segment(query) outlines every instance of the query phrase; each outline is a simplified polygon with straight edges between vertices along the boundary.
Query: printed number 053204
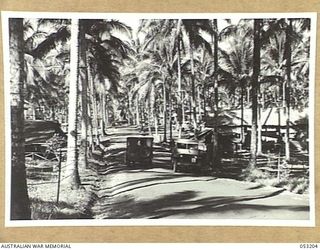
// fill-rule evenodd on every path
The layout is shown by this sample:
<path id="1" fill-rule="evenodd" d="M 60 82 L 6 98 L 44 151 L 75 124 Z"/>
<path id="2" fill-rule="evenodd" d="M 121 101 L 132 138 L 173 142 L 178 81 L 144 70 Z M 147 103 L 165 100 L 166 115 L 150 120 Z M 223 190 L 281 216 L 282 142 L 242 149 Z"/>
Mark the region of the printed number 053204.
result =
<path id="1" fill-rule="evenodd" d="M 313 249 L 318 248 L 318 244 L 314 243 L 303 243 L 305 244 L 300 244 L 300 248 L 307 249 Z"/>

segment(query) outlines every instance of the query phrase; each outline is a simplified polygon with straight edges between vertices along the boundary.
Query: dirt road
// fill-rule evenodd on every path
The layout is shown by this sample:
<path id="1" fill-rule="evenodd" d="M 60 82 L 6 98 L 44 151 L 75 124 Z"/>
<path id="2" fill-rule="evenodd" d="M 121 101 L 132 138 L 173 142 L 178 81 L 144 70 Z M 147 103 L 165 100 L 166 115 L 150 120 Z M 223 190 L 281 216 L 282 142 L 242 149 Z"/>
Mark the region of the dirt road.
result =
<path id="1" fill-rule="evenodd" d="M 213 176 L 200 176 L 184 173 L 174 173 L 171 169 L 169 150 L 155 144 L 153 164 L 151 168 L 142 168 L 138 166 L 134 168 L 129 168 L 124 163 L 124 159 L 126 136 L 138 133 L 137 129 L 123 127 L 109 131 L 110 144 L 104 156 L 105 166 L 99 169 L 99 181 L 97 187 L 97 193 L 98 199 L 92 209 L 95 219 L 127 219 L 132 218 L 136 219 L 155 218 L 190 219 L 266 219 L 289 220 L 309 220 L 309 201 L 307 195 L 297 195 L 281 189 L 272 187 L 264 187 L 257 184 L 224 178 L 217 178 Z"/>

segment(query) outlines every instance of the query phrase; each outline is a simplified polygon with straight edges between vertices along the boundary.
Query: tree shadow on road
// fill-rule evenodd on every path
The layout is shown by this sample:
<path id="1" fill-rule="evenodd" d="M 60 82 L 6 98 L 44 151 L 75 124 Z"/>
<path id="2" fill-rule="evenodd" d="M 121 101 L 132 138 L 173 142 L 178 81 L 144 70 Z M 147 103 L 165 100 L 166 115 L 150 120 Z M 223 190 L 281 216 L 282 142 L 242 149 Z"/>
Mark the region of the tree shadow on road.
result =
<path id="1" fill-rule="evenodd" d="M 157 173 L 159 172 L 154 172 L 155 176 L 142 178 L 124 182 L 99 190 L 108 193 L 99 198 L 102 199 L 108 197 L 113 197 L 127 193 L 133 191 L 154 186 L 173 184 L 186 183 L 203 182 L 203 179 L 196 178 L 192 178 L 192 176 L 183 175 L 161 174 Z M 215 180 L 217 178 L 211 177 L 205 181 Z"/>
<path id="2" fill-rule="evenodd" d="M 244 196 L 234 197 L 236 196 L 219 196 L 207 198 L 198 198 L 199 194 L 197 192 L 188 190 L 186 191 L 165 195 L 159 198 L 150 200 L 135 200 L 133 196 L 127 195 L 123 195 L 109 200 L 108 206 L 101 210 L 100 216 L 106 219 L 139 219 L 144 218 L 155 219 L 166 218 L 172 216 L 176 216 L 187 219 L 196 217 L 199 215 L 207 213 L 214 214 L 216 213 L 220 215 L 222 219 L 228 219 L 223 215 L 229 212 L 235 211 L 238 213 L 247 210 L 249 216 L 254 211 L 266 211 L 266 218 L 268 215 L 268 211 L 276 210 L 279 218 L 284 211 L 309 211 L 309 206 L 272 205 L 250 204 L 240 203 L 242 202 L 263 199 L 275 196 L 284 191 L 282 190 L 277 190 L 277 191 L 260 195 Z"/>

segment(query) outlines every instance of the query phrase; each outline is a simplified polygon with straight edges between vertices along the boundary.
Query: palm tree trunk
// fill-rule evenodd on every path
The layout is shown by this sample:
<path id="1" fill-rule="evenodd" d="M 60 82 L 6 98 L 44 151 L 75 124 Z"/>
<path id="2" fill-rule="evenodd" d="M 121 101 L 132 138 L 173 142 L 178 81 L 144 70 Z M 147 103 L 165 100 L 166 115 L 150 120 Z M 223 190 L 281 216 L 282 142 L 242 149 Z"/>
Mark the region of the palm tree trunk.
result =
<path id="1" fill-rule="evenodd" d="M 89 117 L 88 115 L 88 124 L 89 140 L 89 144 L 91 147 L 92 149 L 94 144 L 93 133 L 93 124 L 92 113 L 90 112 L 91 113 Z M 88 104 L 88 111 L 92 111 L 91 110 L 89 103 Z"/>
<path id="2" fill-rule="evenodd" d="M 197 130 L 197 121 L 196 104 L 196 98 L 195 80 L 194 63 L 193 47 L 192 46 L 191 41 L 190 43 L 189 49 L 191 68 L 191 99 L 192 109 L 193 125 L 195 130 Z"/>
<path id="3" fill-rule="evenodd" d="M 158 136 L 158 119 L 156 114 L 154 118 L 155 131 L 155 135 Z"/>
<path id="4" fill-rule="evenodd" d="M 101 105 L 102 113 L 102 129 L 103 135 L 106 135 L 106 126 L 107 122 L 106 105 L 106 98 L 105 87 L 104 85 L 103 90 L 101 103 L 102 107 Z"/>
<path id="5" fill-rule="evenodd" d="M 189 101 L 188 99 L 189 103 L 188 101 L 189 107 L 189 115 L 190 113 L 189 118 L 190 125 L 192 122 L 192 98 L 189 94 Z"/>
<path id="6" fill-rule="evenodd" d="M 258 110 L 258 92 L 260 68 L 260 46 L 261 48 L 260 35 L 261 23 L 262 23 L 261 19 L 255 19 L 254 22 L 254 37 L 253 60 L 253 66 L 252 83 L 251 81 L 252 89 L 252 119 L 251 138 L 250 153 L 251 157 L 250 162 L 251 166 L 255 167 L 256 165 L 257 147 L 257 132 Z"/>
<path id="7" fill-rule="evenodd" d="M 137 95 L 136 100 L 136 125 L 138 125 L 139 127 L 140 123 L 140 120 L 139 117 L 140 119 L 139 114 L 139 99 Z"/>
<path id="8" fill-rule="evenodd" d="M 128 96 L 128 119 L 129 125 L 132 125 L 133 123 L 133 117 L 132 113 L 133 115 L 132 106 L 132 96 L 130 92 L 132 91 L 129 91 Z"/>
<path id="9" fill-rule="evenodd" d="M 150 109 L 151 121 L 152 119 L 155 127 L 155 132 L 156 136 L 158 134 L 157 121 L 157 116 L 155 106 L 156 102 L 155 93 L 155 86 L 153 82 L 152 84 L 150 96 Z"/>
<path id="10" fill-rule="evenodd" d="M 201 88 L 199 84 L 197 93 L 198 105 L 198 121 L 201 122 L 202 120 L 201 104 Z"/>
<path id="11" fill-rule="evenodd" d="M 31 105 L 32 111 L 33 120 L 36 120 L 36 105 L 34 104 Z"/>
<path id="12" fill-rule="evenodd" d="M 258 84 L 258 103 L 257 110 L 258 108 L 257 126 L 257 155 L 261 155 L 262 153 L 262 98 L 261 96 L 262 94 L 260 90 L 260 84 Z"/>
<path id="13" fill-rule="evenodd" d="M 285 88 L 284 109 L 284 114 L 286 122 L 285 151 L 285 157 L 288 162 L 290 159 L 290 94 L 291 74 L 291 53 L 292 55 L 291 48 L 291 37 L 292 25 L 292 21 L 293 20 L 289 19 L 289 24 L 286 30 L 285 52 L 286 64 L 286 75 Z"/>
<path id="14" fill-rule="evenodd" d="M 177 55 L 178 73 L 178 109 L 182 108 L 182 101 L 181 82 L 181 49 L 180 45 L 181 41 L 181 25 L 182 21 L 183 20 L 179 19 L 177 25 L 177 34 L 178 32 L 177 39 L 177 51 L 178 57 Z M 182 121 L 179 116 L 178 127 L 178 137 L 181 138 L 182 127 L 183 121 Z"/>
<path id="15" fill-rule="evenodd" d="M 185 110 L 184 101 L 183 99 L 181 107 L 182 109 L 182 124 L 185 124 L 185 120 L 186 122 L 185 118 L 186 120 L 185 115 Z"/>
<path id="16" fill-rule="evenodd" d="M 244 138 L 245 140 L 244 135 L 244 94 L 245 88 L 244 84 L 245 82 L 243 79 L 241 82 L 241 144 L 245 143 L 244 142 Z"/>
<path id="17" fill-rule="evenodd" d="M 213 40 L 214 60 L 214 112 L 214 131 L 212 137 L 212 145 L 213 143 L 212 152 L 213 156 L 212 157 L 213 161 L 212 164 L 215 164 L 217 168 L 220 168 L 220 162 L 219 145 L 218 124 L 218 114 L 219 108 L 218 101 L 219 103 L 218 92 L 218 73 L 217 75 L 218 67 L 218 29 L 217 18 L 211 21 L 213 21 L 213 28 L 215 29 L 211 38 Z"/>
<path id="18" fill-rule="evenodd" d="M 151 119 L 152 115 L 152 111 L 151 102 L 149 98 L 148 102 L 148 106 L 149 110 L 148 115 L 148 127 L 149 135 L 152 135 L 152 129 L 151 127 L 152 123 Z"/>
<path id="19" fill-rule="evenodd" d="M 218 101 L 219 103 L 218 92 L 218 54 L 218 28 L 217 19 L 214 19 L 213 22 L 213 26 L 215 30 L 213 34 L 214 36 L 214 72 L 215 70 L 214 77 L 214 96 L 215 110 L 217 113 L 219 108 Z"/>
<path id="20" fill-rule="evenodd" d="M 260 103 L 258 103 L 258 113 L 257 128 L 258 132 L 257 130 L 258 137 L 257 140 L 257 155 L 261 155 L 262 153 L 262 120 L 261 122 L 262 116 L 262 108 Z"/>
<path id="21" fill-rule="evenodd" d="M 55 110 L 55 106 L 53 105 L 51 108 L 51 119 L 54 121 L 56 118 L 55 112 L 56 114 Z"/>
<path id="22" fill-rule="evenodd" d="M 102 102 L 102 93 L 99 93 L 99 101 L 97 103 L 98 107 L 97 111 L 98 117 L 98 122 L 100 123 L 99 127 L 100 125 L 100 133 L 98 133 L 102 136 L 104 135 L 104 131 L 103 116 L 102 111 L 103 107 Z"/>
<path id="23" fill-rule="evenodd" d="M 203 85 L 202 93 L 203 95 L 203 109 L 204 111 L 203 120 L 206 124 L 207 120 L 207 116 L 206 107 L 206 85 L 204 80 Z"/>
<path id="24" fill-rule="evenodd" d="M 277 141 L 280 147 L 282 137 L 281 134 L 281 111 L 280 107 L 277 107 L 278 121 L 277 133 L 278 137 Z"/>
<path id="25" fill-rule="evenodd" d="M 102 93 L 100 93 L 100 95 L 99 100 L 100 98 L 99 107 L 99 114 L 101 115 L 100 118 L 100 124 L 101 136 L 105 136 L 106 135 L 105 130 L 105 99 L 105 95 L 106 91 L 105 88 L 104 83 L 101 83 L 102 89 Z"/>
<path id="26" fill-rule="evenodd" d="M 247 99 L 246 97 L 247 100 L 246 101 L 248 105 L 250 102 L 250 86 L 249 86 L 246 88 L 247 92 L 247 97 L 246 95 Z"/>
<path id="27" fill-rule="evenodd" d="M 167 107 L 166 88 L 165 79 L 163 79 L 163 116 L 164 130 L 164 134 L 163 141 L 166 142 L 167 140 Z"/>
<path id="28" fill-rule="evenodd" d="M 170 140 L 170 144 L 172 144 L 173 140 L 172 142 L 173 137 L 172 128 L 172 105 L 171 90 L 171 84 L 172 84 L 170 81 L 169 86 L 169 120 L 170 118 L 169 123 L 169 132 Z"/>
<path id="29" fill-rule="evenodd" d="M 88 113 L 87 90 L 88 81 L 87 68 L 87 57 L 86 53 L 87 49 L 87 46 L 85 38 L 85 25 L 84 20 L 79 20 L 79 72 L 81 72 L 79 75 L 81 83 L 81 105 L 82 109 L 81 116 L 81 144 L 80 162 L 83 164 L 85 169 L 87 165 L 87 148 L 88 144 L 87 140 L 88 134 Z"/>
<path id="30" fill-rule="evenodd" d="M 178 55 L 177 59 L 178 69 L 178 95 L 181 102 L 181 47 L 180 49 L 181 37 L 180 33 L 181 31 L 181 25 L 182 21 L 183 20 L 179 19 L 177 25 L 177 34 L 178 32 L 177 39 L 177 51 Z"/>
<path id="31" fill-rule="evenodd" d="M 9 48 L 10 68 L 10 89 L 11 123 L 11 132 L 12 130 L 11 139 L 11 205 L 10 218 L 13 220 L 19 220 L 23 219 L 27 220 L 31 218 L 31 212 L 27 188 L 25 164 L 25 150 L 24 127 L 24 102 L 23 91 L 25 79 L 24 69 L 23 36 L 23 19 L 17 18 L 11 18 L 9 21 L 9 42 L 10 50 Z"/>
<path id="32" fill-rule="evenodd" d="M 80 179 L 78 169 L 78 163 L 77 140 L 77 115 L 78 93 L 78 59 L 79 45 L 78 40 L 79 24 L 79 20 L 74 18 L 71 24 L 71 32 L 70 71 L 69 101 L 68 120 L 68 128 L 67 157 L 65 175 L 64 179 L 65 179 L 69 188 L 74 189 L 78 189 L 80 186 Z"/>
<path id="33" fill-rule="evenodd" d="M 105 104 L 105 108 L 104 106 L 105 110 L 105 127 L 107 128 L 108 125 L 109 127 L 109 116 L 108 103 L 108 99 L 106 95 L 105 97 L 106 101 Z"/>
<path id="34" fill-rule="evenodd" d="M 98 144 L 99 142 L 99 135 L 98 128 L 99 124 L 98 123 L 97 112 L 97 108 L 96 93 L 93 78 L 90 65 L 91 64 L 87 63 L 88 67 L 88 75 L 90 91 L 90 95 L 92 110 L 92 121 L 93 133 L 96 138 L 96 139 L 95 143 Z"/>

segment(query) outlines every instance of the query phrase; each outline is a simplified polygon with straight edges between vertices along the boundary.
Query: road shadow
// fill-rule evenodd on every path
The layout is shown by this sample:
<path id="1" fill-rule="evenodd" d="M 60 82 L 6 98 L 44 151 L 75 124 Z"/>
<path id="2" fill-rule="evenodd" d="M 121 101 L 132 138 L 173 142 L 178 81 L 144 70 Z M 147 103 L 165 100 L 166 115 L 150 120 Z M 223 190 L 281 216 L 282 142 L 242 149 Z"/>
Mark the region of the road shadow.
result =
<path id="1" fill-rule="evenodd" d="M 287 210 L 294 211 L 309 211 L 309 206 L 295 206 L 248 204 L 243 204 L 242 202 L 263 199 L 278 195 L 284 190 L 279 190 L 277 191 L 261 195 L 245 196 L 238 196 L 240 197 L 231 196 L 227 197 L 223 196 L 219 196 L 207 198 L 199 198 L 199 194 L 194 191 L 185 191 L 162 196 L 162 197 L 156 199 L 140 201 L 135 200 L 133 196 L 125 195 L 109 199 L 108 206 L 101 209 L 100 216 L 105 219 L 142 219 L 140 218 L 157 219 L 166 218 L 172 216 L 179 216 L 179 218 L 193 218 L 205 213 L 218 213 L 222 219 L 225 214 L 231 211 L 237 211 L 237 213 L 247 210 L 252 212 L 253 210 L 267 212 L 273 210 L 277 210 L 280 214 Z"/>
<path id="2" fill-rule="evenodd" d="M 217 179 L 213 177 L 206 180 L 200 179 L 197 177 L 179 174 L 159 174 L 159 172 L 154 172 L 154 176 L 137 179 L 135 179 L 117 184 L 111 187 L 101 188 L 101 192 L 106 194 L 99 197 L 100 199 L 114 197 L 133 191 L 149 187 L 156 186 L 166 185 L 170 184 L 189 183 L 211 181 Z M 132 171 L 129 172 L 132 174 Z"/>

